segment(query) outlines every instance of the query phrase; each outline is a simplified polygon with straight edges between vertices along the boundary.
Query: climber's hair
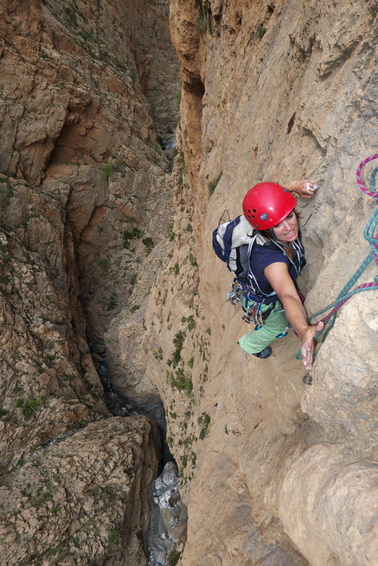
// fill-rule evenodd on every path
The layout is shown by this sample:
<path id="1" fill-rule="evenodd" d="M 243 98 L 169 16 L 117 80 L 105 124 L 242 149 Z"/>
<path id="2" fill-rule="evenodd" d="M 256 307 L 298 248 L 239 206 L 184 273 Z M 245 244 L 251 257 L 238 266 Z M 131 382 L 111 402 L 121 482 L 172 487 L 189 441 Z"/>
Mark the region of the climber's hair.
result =
<path id="1" fill-rule="evenodd" d="M 254 229 L 252 235 L 253 236 L 254 236 L 259 233 L 263 237 L 270 242 L 273 242 L 277 240 L 277 238 L 274 232 L 274 227 L 264 230 L 258 230 Z M 300 220 L 298 212 L 294 209 L 293 210 L 294 212 L 298 221 L 298 225 L 299 227 L 299 222 Z M 298 231 L 299 233 L 299 237 L 301 236 L 300 227 Z"/>

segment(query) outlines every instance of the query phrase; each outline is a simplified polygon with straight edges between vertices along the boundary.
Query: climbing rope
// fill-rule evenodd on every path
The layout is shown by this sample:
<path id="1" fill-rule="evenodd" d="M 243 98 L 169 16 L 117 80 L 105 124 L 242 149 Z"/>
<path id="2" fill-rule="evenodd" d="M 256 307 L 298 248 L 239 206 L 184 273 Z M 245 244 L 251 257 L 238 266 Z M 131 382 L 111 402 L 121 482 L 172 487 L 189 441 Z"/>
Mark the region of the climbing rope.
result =
<path id="1" fill-rule="evenodd" d="M 333 303 L 309 317 L 309 322 L 313 319 L 331 309 L 331 312 L 321 319 L 324 323 L 324 328 L 319 331 L 315 336 L 315 340 L 321 338 L 320 342 L 322 344 L 335 323 L 339 309 L 354 295 L 365 291 L 378 290 L 378 276 L 374 278 L 373 282 L 362 284 L 351 291 L 351 289 L 371 262 L 373 258 L 378 266 L 378 232 L 373 236 L 378 223 L 378 208 L 377 208 L 367 223 L 363 233 L 365 238 L 370 243 L 371 251 L 354 274 L 343 288 Z M 378 193 L 375 188 L 375 178 L 378 172 L 378 167 L 373 170 L 370 179 L 370 191 L 365 187 L 361 178 L 361 171 L 365 164 L 375 159 L 378 159 L 378 153 L 367 158 L 360 163 L 356 173 L 357 182 L 362 191 L 373 198 L 378 206 Z M 299 351 L 295 358 L 301 359 L 301 354 Z"/>

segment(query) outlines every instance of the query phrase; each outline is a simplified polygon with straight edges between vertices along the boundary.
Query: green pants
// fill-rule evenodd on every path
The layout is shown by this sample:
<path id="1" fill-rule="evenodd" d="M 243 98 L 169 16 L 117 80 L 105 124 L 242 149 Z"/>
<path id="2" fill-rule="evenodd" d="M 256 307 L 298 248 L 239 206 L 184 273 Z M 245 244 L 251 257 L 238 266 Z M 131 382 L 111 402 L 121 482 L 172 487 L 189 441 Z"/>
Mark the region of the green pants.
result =
<path id="1" fill-rule="evenodd" d="M 270 345 L 272 341 L 279 337 L 285 331 L 289 325 L 289 323 L 282 308 L 281 302 L 277 301 L 272 311 L 266 319 L 263 326 L 258 329 L 248 333 L 241 337 L 238 342 L 242 349 L 249 354 L 255 354 L 260 352 L 265 348 Z M 261 309 L 262 313 L 269 309 L 271 305 L 262 305 Z M 245 306 L 242 300 L 241 302 L 242 306 Z"/>

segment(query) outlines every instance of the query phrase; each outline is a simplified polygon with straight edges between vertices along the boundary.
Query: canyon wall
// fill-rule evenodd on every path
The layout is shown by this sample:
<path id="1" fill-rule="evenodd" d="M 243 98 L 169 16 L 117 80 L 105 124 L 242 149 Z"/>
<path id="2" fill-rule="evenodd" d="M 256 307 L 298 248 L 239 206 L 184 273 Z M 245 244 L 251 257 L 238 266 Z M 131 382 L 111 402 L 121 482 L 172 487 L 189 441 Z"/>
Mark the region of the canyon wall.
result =
<path id="1" fill-rule="evenodd" d="M 377 377 L 376 335 L 378 310 L 375 291 L 355 295 L 344 307 L 316 357 L 311 385 L 303 384 L 304 367 L 295 357 L 300 344 L 293 334 L 274 342 L 269 360 L 247 359 L 236 340 L 248 330 L 240 309 L 225 301 L 233 279 L 211 250 L 211 233 L 226 210 L 231 218 L 241 213 L 241 200 L 251 185 L 263 180 L 316 179 L 320 188 L 312 200 L 297 198 L 308 262 L 300 282 L 310 314 L 330 304 L 370 251 L 362 231 L 376 205 L 356 186 L 355 171 L 361 159 L 376 153 L 377 111 L 377 15 L 376 2 L 273 0 L 159 0 L 98 0 L 6 2 L 0 8 L 0 118 L 2 137 L 0 156 L 0 305 L 1 429 L 0 552 L 5 565 L 147 565 L 146 535 L 149 522 L 148 495 L 159 468 L 159 434 L 156 425 L 146 417 L 129 415 L 129 403 L 148 409 L 163 401 L 168 425 L 166 441 L 181 471 L 181 492 L 189 512 L 187 543 L 180 534 L 169 561 L 187 566 L 300 565 L 322 566 L 373 565 L 377 555 Z M 99 374 L 120 393 L 119 411 L 112 410 Z M 372 261 L 357 283 L 371 282 L 377 271 Z M 366 184 L 375 162 L 363 169 Z M 169 39 L 168 8 L 174 51 Z"/>
<path id="2" fill-rule="evenodd" d="M 169 162 L 164 148 L 171 142 L 178 119 L 179 77 L 177 59 L 169 39 L 168 2 L 38 1 L 23 3 L 8 0 L 0 5 L 0 114 L 1 134 L 0 161 L 0 358 L 1 378 L 0 425 L 1 429 L 0 550 L 2 565 L 39 564 L 146 564 L 150 488 L 159 467 L 161 442 L 157 426 L 146 417 L 132 416 L 126 401 L 121 398 L 119 410 L 111 413 L 104 401 L 104 390 L 98 374 L 106 374 L 105 329 L 127 304 L 141 331 L 146 299 L 156 270 L 166 252 L 172 208 Z"/>
<path id="3" fill-rule="evenodd" d="M 189 509 L 188 538 L 182 558 L 183 566 L 310 564 L 316 566 L 364 565 L 377 563 L 378 550 L 376 505 L 378 492 L 376 393 L 378 380 L 376 290 L 355 295 L 342 309 L 335 324 L 318 353 L 311 375 L 312 385 L 303 384 L 304 367 L 296 357 L 300 341 L 292 334 L 273 343 L 273 356 L 266 360 L 248 359 L 235 342 L 248 330 L 240 310 L 225 300 L 233 278 L 211 250 L 211 233 L 227 209 L 231 218 L 241 213 L 241 200 L 251 185 L 264 180 L 286 181 L 307 178 L 315 179 L 320 187 L 313 200 L 297 199 L 308 262 L 300 281 L 309 314 L 330 305 L 371 250 L 362 232 L 375 207 L 374 200 L 360 191 L 354 174 L 361 160 L 376 153 L 377 113 L 377 2 L 221 1 L 171 0 L 171 32 L 180 62 L 183 86 L 181 107 L 180 154 L 176 158 L 175 214 L 173 256 L 160 275 L 149 304 L 144 354 L 151 357 L 145 373 L 165 400 L 168 423 L 168 439 L 182 472 L 182 492 Z M 358 284 L 374 281 L 376 267 L 374 260 L 360 277 Z M 366 185 L 375 162 L 363 168 Z"/>

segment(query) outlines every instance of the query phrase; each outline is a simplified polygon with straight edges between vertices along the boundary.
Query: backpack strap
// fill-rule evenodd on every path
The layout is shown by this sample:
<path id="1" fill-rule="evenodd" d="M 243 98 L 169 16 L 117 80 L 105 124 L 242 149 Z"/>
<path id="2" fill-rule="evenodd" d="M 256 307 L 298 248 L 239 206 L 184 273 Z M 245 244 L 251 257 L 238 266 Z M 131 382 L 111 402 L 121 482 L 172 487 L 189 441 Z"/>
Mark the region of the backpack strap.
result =
<path id="1" fill-rule="evenodd" d="M 245 216 L 241 215 L 233 220 L 223 223 L 214 230 L 212 234 L 212 245 L 217 257 L 227 264 L 228 269 L 237 277 L 247 280 L 248 264 L 248 245 L 251 237 L 249 234 L 251 227 Z"/>
<path id="2" fill-rule="evenodd" d="M 250 287 L 252 291 L 257 297 L 261 297 L 262 300 L 266 298 L 277 294 L 272 288 L 272 291 L 268 293 L 263 291 L 260 286 L 253 272 L 251 259 L 252 251 L 254 244 L 259 245 L 264 245 L 265 239 L 257 232 L 252 238 L 249 244 L 248 249 L 248 282 Z"/>
<path id="3" fill-rule="evenodd" d="M 234 228 L 240 223 L 240 216 L 231 221 L 227 223 L 225 230 L 222 237 L 224 247 L 221 246 L 218 240 L 217 236 L 219 235 L 218 228 L 213 231 L 213 235 L 212 240 L 214 250 L 217 256 L 224 262 L 228 263 L 232 249 L 232 236 Z"/>

